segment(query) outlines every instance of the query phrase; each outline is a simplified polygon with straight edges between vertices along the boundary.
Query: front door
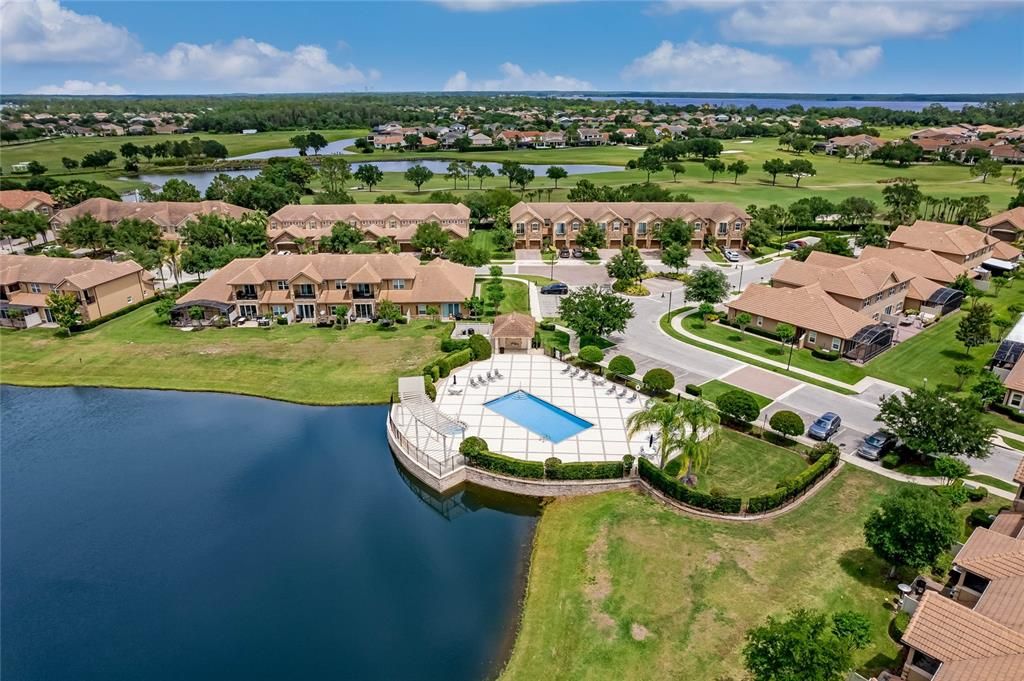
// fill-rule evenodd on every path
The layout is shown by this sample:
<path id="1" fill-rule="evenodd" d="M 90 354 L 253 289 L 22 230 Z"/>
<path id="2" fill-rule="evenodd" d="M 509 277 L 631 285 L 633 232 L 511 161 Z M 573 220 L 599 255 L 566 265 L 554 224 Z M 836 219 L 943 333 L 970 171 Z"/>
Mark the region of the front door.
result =
<path id="1" fill-rule="evenodd" d="M 312 304 L 299 304 L 296 306 L 298 311 L 298 316 L 299 316 L 306 320 L 311 320 L 315 318 L 315 306 Z"/>
<path id="2" fill-rule="evenodd" d="M 355 304 L 355 317 L 364 319 L 373 317 L 373 308 L 372 304 L 362 303 Z"/>
<path id="3" fill-rule="evenodd" d="M 442 307 L 442 316 L 445 318 L 450 318 L 460 313 L 460 303 L 445 303 Z"/>
<path id="4" fill-rule="evenodd" d="M 240 312 L 242 316 L 249 318 L 253 318 L 257 317 L 257 305 L 240 305 Z"/>
<path id="5" fill-rule="evenodd" d="M 55 323 L 54 318 L 49 308 L 43 308 L 44 317 L 47 323 Z"/>

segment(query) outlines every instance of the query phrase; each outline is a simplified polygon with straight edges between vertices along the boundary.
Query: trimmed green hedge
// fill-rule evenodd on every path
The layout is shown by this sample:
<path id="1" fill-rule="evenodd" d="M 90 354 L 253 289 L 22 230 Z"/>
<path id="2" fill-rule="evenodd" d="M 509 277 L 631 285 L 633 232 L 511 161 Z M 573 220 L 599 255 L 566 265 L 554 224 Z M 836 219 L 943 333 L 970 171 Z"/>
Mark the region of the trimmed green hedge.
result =
<path id="1" fill-rule="evenodd" d="M 638 464 L 640 477 L 664 494 L 685 504 L 714 512 L 726 514 L 739 514 L 742 507 L 742 499 L 735 497 L 717 497 L 697 491 L 670 477 L 645 458 L 638 458 Z"/>
<path id="2" fill-rule="evenodd" d="M 470 347 L 470 344 L 468 340 L 458 339 L 446 338 L 441 341 L 441 352 L 450 353 Z"/>
<path id="3" fill-rule="evenodd" d="M 747 504 L 747 513 L 763 513 L 779 507 L 800 495 L 826 475 L 840 461 L 837 451 L 828 451 L 817 461 L 790 479 L 779 483 L 779 488 L 768 494 L 750 498 Z"/>
<path id="4" fill-rule="evenodd" d="M 696 384 L 689 383 L 685 385 L 684 390 L 687 394 L 694 396 L 700 397 L 703 391 L 701 386 Z"/>
<path id="5" fill-rule="evenodd" d="M 836 361 L 841 357 L 839 352 L 824 350 L 817 348 L 812 348 L 811 353 L 813 357 L 827 361 Z"/>
<path id="6" fill-rule="evenodd" d="M 99 325 L 127 314 L 140 308 L 154 303 L 164 298 L 164 293 L 156 293 L 154 296 L 150 297 L 106 315 L 82 324 L 76 325 L 71 328 L 71 332 L 78 332 L 92 329 Z"/>
<path id="7" fill-rule="evenodd" d="M 991 410 L 1003 415 L 1018 423 L 1024 423 L 1024 415 L 1016 409 L 1003 404 L 993 404 L 989 406 Z"/>
<path id="8" fill-rule="evenodd" d="M 479 360 L 485 360 L 491 358 L 492 350 L 490 339 L 478 334 L 471 336 L 468 342 L 468 346 L 472 353 L 472 359 Z"/>
<path id="9" fill-rule="evenodd" d="M 622 478 L 624 475 L 623 462 L 603 463 L 591 462 L 563 463 L 554 456 L 545 461 L 545 477 L 552 480 L 575 480 L 608 479 Z"/>
<path id="10" fill-rule="evenodd" d="M 538 462 L 528 462 L 485 451 L 478 451 L 474 452 L 463 452 L 468 465 L 500 474 L 523 478 L 536 479 L 543 479 L 545 475 L 544 463 Z"/>
<path id="11" fill-rule="evenodd" d="M 555 331 L 555 324 L 550 322 L 542 322 L 538 325 L 540 330 L 549 331 Z"/>
<path id="12" fill-rule="evenodd" d="M 431 401 L 436 401 L 436 388 L 433 382 L 430 377 L 424 375 L 424 384 L 425 392 L 428 397 Z"/>
<path id="13" fill-rule="evenodd" d="M 473 360 L 473 352 L 469 347 L 449 354 L 440 359 L 436 362 L 441 377 L 446 377 L 450 374 L 452 370 L 468 363 Z"/>

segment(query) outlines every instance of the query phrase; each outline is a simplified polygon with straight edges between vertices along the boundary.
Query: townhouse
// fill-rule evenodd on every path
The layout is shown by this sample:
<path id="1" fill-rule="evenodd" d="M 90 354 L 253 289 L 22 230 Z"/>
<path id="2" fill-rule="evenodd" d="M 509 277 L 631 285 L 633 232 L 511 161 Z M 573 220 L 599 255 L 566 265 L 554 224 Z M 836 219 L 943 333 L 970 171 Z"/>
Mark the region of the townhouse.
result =
<path id="1" fill-rule="evenodd" d="M 92 321 L 153 296 L 155 292 L 152 275 L 133 261 L 111 262 L 100 260 L 14 255 L 0 255 L 0 325 L 28 328 L 55 321 L 45 299 L 51 291 L 74 294 L 79 299 L 81 316 L 84 322 Z"/>
<path id="2" fill-rule="evenodd" d="M 832 137 L 824 145 L 825 154 L 846 156 L 858 153 L 869 154 L 882 147 L 887 143 L 885 139 L 864 134 L 859 135 Z"/>
<path id="3" fill-rule="evenodd" d="M 884 248 L 873 246 L 868 246 L 861 250 L 860 258 L 883 260 L 893 265 L 910 271 L 919 276 L 939 284 L 945 285 L 953 283 L 959 276 L 963 275 L 969 278 L 977 278 L 976 272 L 928 250 L 921 250 L 899 247 Z"/>
<path id="4" fill-rule="evenodd" d="M 888 243 L 890 248 L 906 248 L 914 250 L 929 251 L 966 268 L 973 269 L 979 266 L 991 257 L 998 239 L 981 231 L 968 226 L 917 220 L 913 225 L 900 225 L 890 234 Z"/>
<path id="5" fill-rule="evenodd" d="M 352 204 L 286 205 L 268 218 L 268 237 L 272 249 L 282 252 L 299 250 L 300 239 L 317 245 L 320 239 L 330 234 L 334 225 L 340 222 L 351 225 L 364 232 L 366 241 L 373 242 L 382 237 L 393 237 L 403 251 L 412 250 L 411 241 L 419 225 L 428 222 L 435 222 L 455 240 L 469 237 L 470 208 L 462 204 Z"/>
<path id="6" fill-rule="evenodd" d="M 945 585 L 934 584 L 922 577 L 915 581 L 918 593 L 902 598 L 902 609 L 913 614 L 902 639 L 906 652 L 901 677 L 906 681 L 1013 681 L 1024 678 L 1024 461 L 1013 476 L 1019 487 L 1011 509 L 1001 511 L 988 528 L 978 526 L 954 557 L 950 582 Z"/>
<path id="7" fill-rule="evenodd" d="M 0 190 L 0 209 L 11 211 L 34 211 L 49 218 L 54 210 L 55 203 L 52 197 L 47 193 L 39 191 L 16 190 Z"/>
<path id="8" fill-rule="evenodd" d="M 129 218 L 155 223 L 161 230 L 161 238 L 165 240 L 179 240 L 179 231 L 186 224 L 203 215 L 217 215 L 239 219 L 251 211 L 247 209 L 221 201 L 177 202 L 166 201 L 152 202 L 124 202 L 101 198 L 90 198 L 75 206 L 58 211 L 51 219 L 50 225 L 56 231 L 80 216 L 90 215 L 100 221 L 116 227 L 122 221 Z"/>
<path id="9" fill-rule="evenodd" d="M 1024 230 L 1024 205 L 999 213 L 979 222 L 979 226 L 984 228 L 987 234 L 996 238 L 1003 242 L 1016 242 Z"/>
<path id="10" fill-rule="evenodd" d="M 555 248 L 572 248 L 576 246 L 576 238 L 585 223 L 589 221 L 594 223 L 606 233 L 608 248 L 617 248 L 630 244 L 643 248 L 658 248 L 660 244 L 657 234 L 663 222 L 668 219 L 681 219 L 692 226 L 693 232 L 691 244 L 692 248 L 702 248 L 706 242 L 714 243 L 724 249 L 742 249 L 751 218 L 745 211 L 730 203 L 696 202 L 619 202 L 533 203 L 521 202 L 510 208 L 510 220 L 516 235 L 516 248 L 539 249 L 547 239 Z"/>
<path id="11" fill-rule="evenodd" d="M 237 258 L 176 301 L 171 317 L 188 322 L 192 307 L 200 307 L 206 319 L 221 315 L 233 320 L 238 318 L 283 317 L 291 321 L 311 322 L 332 317 L 336 306 L 344 305 L 353 319 L 373 319 L 381 301 L 388 300 L 398 305 L 407 317 L 423 317 L 435 306 L 443 319 L 461 316 L 463 301 L 473 295 L 475 284 L 474 269 L 440 259 L 422 263 L 412 254 L 337 254 L 289 255 L 269 254 L 260 258 Z"/>

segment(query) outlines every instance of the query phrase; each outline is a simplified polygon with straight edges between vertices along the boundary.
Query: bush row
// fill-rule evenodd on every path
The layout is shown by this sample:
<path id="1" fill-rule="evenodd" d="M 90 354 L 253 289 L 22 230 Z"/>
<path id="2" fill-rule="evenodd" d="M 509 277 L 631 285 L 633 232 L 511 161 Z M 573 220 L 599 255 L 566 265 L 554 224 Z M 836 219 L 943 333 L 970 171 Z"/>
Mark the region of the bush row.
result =
<path id="1" fill-rule="evenodd" d="M 614 479 L 624 477 L 632 467 L 633 457 L 627 454 L 620 462 L 602 463 L 593 462 L 571 463 L 562 463 L 560 459 L 552 457 L 543 462 L 526 462 L 489 451 L 486 441 L 475 435 L 463 440 L 459 447 L 460 453 L 464 455 L 469 465 L 502 474 L 533 479 L 572 480 Z"/>
<path id="2" fill-rule="evenodd" d="M 840 352 L 825 350 L 817 348 L 812 348 L 811 353 L 813 357 L 827 361 L 837 361 L 840 357 Z"/>
<path id="3" fill-rule="evenodd" d="M 686 393 L 695 396 L 700 397 L 702 394 L 702 386 L 690 383 L 685 385 L 684 389 Z"/>
<path id="4" fill-rule="evenodd" d="M 779 488 L 768 494 L 749 498 L 747 505 L 747 513 L 763 513 L 779 507 L 806 491 L 828 473 L 839 462 L 839 456 L 837 450 L 829 450 L 821 456 L 818 460 L 790 479 L 779 483 Z"/>
<path id="5" fill-rule="evenodd" d="M 471 452 L 462 452 L 470 466 L 509 476 L 533 479 L 543 479 L 545 475 L 544 463 L 538 462 L 527 462 L 486 451 L 473 451 Z"/>
<path id="6" fill-rule="evenodd" d="M 449 353 L 465 349 L 469 347 L 469 340 L 446 338 L 441 341 L 441 352 Z"/>
<path id="7" fill-rule="evenodd" d="M 612 479 L 624 477 L 624 462 L 600 463 L 595 462 L 563 463 L 556 457 L 551 457 L 545 461 L 545 477 L 552 480 L 571 480 Z"/>
<path id="8" fill-rule="evenodd" d="M 994 411 L 1005 416 L 1018 423 L 1024 423 L 1024 414 L 1022 414 L 1016 409 L 1003 404 L 993 404 L 989 407 Z"/>
<path id="9" fill-rule="evenodd" d="M 685 504 L 714 512 L 728 514 L 739 514 L 742 507 L 742 499 L 737 497 L 719 496 L 713 496 L 690 488 L 678 480 L 671 477 L 656 466 L 645 459 L 640 457 L 638 464 L 640 477 L 664 494 Z"/>
<path id="10" fill-rule="evenodd" d="M 153 296 L 145 299 L 104 316 L 98 318 L 82 324 L 76 325 L 71 328 L 71 332 L 78 332 L 88 330 L 94 328 L 99 325 L 127 314 L 140 308 L 154 303 L 164 298 L 164 293 L 158 293 Z"/>

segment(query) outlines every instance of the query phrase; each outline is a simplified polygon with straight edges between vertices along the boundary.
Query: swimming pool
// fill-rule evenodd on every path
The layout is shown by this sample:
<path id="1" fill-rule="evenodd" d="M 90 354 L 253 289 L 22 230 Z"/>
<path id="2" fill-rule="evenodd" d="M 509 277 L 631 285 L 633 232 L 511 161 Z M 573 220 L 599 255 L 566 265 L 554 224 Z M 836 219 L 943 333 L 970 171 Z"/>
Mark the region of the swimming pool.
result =
<path id="1" fill-rule="evenodd" d="M 485 403 L 487 408 L 553 443 L 559 443 L 593 426 L 593 424 L 528 393 L 522 390 L 521 389 Z"/>

